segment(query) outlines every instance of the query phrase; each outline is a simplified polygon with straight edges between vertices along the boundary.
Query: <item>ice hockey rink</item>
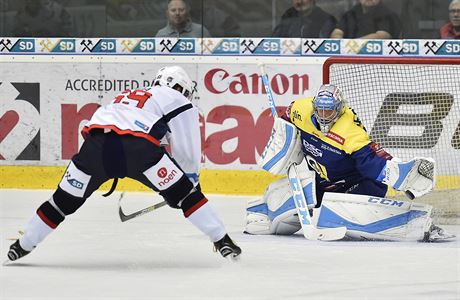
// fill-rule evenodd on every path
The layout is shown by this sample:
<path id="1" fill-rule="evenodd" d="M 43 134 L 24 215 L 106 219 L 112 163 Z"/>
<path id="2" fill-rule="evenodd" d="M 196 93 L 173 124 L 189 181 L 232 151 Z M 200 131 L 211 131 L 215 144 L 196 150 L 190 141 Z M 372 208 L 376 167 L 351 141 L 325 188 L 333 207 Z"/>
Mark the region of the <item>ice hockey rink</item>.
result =
<path id="1" fill-rule="evenodd" d="M 116 192 L 105 199 L 100 193 L 94 194 L 77 213 L 71 216 L 31 254 L 16 263 L 0 267 L 0 299 L 250 299 L 460 299 L 460 227 L 457 222 L 443 227 L 458 236 L 454 241 L 440 243 L 418 243 L 347 241 L 328 242 L 308 241 L 300 234 L 291 237 L 269 236 L 252 236 L 243 234 L 246 201 L 255 197 L 209 195 L 209 199 L 222 218 L 232 238 L 241 246 L 243 253 L 238 263 L 231 263 L 212 251 L 212 244 L 182 216 L 180 211 L 165 207 L 124 223 L 119 220 L 117 203 L 120 193 Z M 1 262 L 5 260 L 11 238 L 17 236 L 17 229 L 23 229 L 36 208 L 52 194 L 49 190 L 0 190 L 0 220 Z M 127 213 L 149 206 L 160 199 L 152 194 L 127 192 L 122 204 Z"/>

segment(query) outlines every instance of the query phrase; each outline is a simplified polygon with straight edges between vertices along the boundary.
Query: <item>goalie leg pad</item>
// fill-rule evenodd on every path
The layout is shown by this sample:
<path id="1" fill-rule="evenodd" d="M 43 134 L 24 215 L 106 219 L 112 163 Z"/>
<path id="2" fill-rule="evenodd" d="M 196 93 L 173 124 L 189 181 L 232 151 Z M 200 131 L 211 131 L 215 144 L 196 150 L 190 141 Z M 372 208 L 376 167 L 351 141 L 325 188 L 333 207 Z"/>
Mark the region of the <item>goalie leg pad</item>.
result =
<path id="1" fill-rule="evenodd" d="M 432 206 L 424 204 L 401 201 L 391 199 L 362 195 L 331 193 L 326 192 L 324 195 L 321 208 L 315 211 L 314 218 L 317 218 L 317 227 L 329 227 L 346 226 L 347 230 L 346 235 L 353 238 L 360 238 L 378 240 L 409 241 L 419 241 L 423 240 L 432 223 L 431 214 Z"/>
<path id="2" fill-rule="evenodd" d="M 263 197 L 263 198 L 250 201 L 247 208 L 247 222 L 245 232 L 252 234 L 264 234 L 291 235 L 298 231 L 301 227 L 297 214 L 296 208 L 289 186 L 288 178 L 284 178 L 270 184 L 267 188 Z"/>
<path id="3" fill-rule="evenodd" d="M 271 136 L 261 156 L 257 161 L 258 165 L 267 171 L 275 175 L 285 175 L 289 167 L 292 163 L 299 163 L 303 159 L 303 155 L 299 133 L 295 125 L 280 118 L 275 118 Z"/>

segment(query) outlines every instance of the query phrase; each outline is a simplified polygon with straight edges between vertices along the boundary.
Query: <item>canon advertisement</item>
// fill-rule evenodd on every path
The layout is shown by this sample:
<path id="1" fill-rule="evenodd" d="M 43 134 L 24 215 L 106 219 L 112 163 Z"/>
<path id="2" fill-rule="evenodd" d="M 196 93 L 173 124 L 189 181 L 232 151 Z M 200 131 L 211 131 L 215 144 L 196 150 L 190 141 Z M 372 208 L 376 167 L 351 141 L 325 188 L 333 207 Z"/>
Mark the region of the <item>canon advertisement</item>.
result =
<path id="1" fill-rule="evenodd" d="M 85 123 L 99 106 L 107 103 L 123 90 L 143 88 L 150 85 L 157 71 L 162 67 L 172 64 L 166 61 L 119 60 L 105 57 L 101 60 L 94 60 L 85 55 L 64 61 L 41 58 L 40 62 L 26 61 L 3 61 L 0 82 L 0 165 L 25 165 L 64 166 L 77 151 L 83 140 L 80 131 Z M 249 59 L 236 61 L 230 57 L 222 58 L 208 57 L 196 61 L 190 57 L 173 62 L 183 67 L 196 83 L 193 102 L 200 108 L 203 168 L 220 169 L 260 170 L 255 161 L 262 152 L 269 137 L 273 120 L 265 91 L 260 77 L 257 63 Z M 312 95 L 322 82 L 322 59 L 304 57 L 301 62 L 294 58 L 266 60 L 266 68 L 277 105 L 280 112 L 295 99 Z M 371 135 L 379 128 L 375 120 L 393 112 L 386 110 L 378 112 L 369 110 L 368 116 L 363 116 L 363 107 L 358 112 Z M 415 156 L 419 153 L 426 154 L 426 150 L 397 144 L 397 140 L 406 143 L 410 139 L 388 138 L 393 149 L 410 157 Z M 451 137 L 458 135 L 455 120 L 449 120 L 450 125 L 438 127 L 432 143 L 428 143 L 430 149 L 435 149 L 439 135 Z M 443 153 L 459 153 L 459 149 L 454 140 L 449 149 L 442 149 Z M 438 119 L 453 115 L 447 111 L 435 119 L 442 125 Z M 447 161 L 443 159 L 438 166 L 441 174 Z M 389 97 L 379 100 L 381 109 L 388 101 Z M 391 124 L 380 130 L 391 134 Z M 408 132 L 412 137 L 414 132 Z"/>

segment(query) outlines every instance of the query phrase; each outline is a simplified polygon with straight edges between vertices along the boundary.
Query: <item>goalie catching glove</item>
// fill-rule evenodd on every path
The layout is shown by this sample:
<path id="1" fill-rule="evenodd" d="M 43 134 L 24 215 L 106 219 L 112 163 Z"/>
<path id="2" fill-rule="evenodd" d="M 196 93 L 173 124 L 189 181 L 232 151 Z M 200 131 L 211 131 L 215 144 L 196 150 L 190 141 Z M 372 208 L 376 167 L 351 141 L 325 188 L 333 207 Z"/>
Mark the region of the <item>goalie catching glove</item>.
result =
<path id="1" fill-rule="evenodd" d="M 295 125 L 280 118 L 275 118 L 271 136 L 265 148 L 263 153 L 257 162 L 260 167 L 274 175 L 286 175 L 288 168 L 294 163 L 300 163 L 304 156 L 301 148 L 300 135 Z"/>
<path id="2" fill-rule="evenodd" d="M 434 188 L 435 180 L 435 161 L 431 158 L 415 158 L 407 162 L 398 162 L 397 159 L 388 160 L 385 167 L 382 170 L 377 180 L 392 187 L 397 190 L 405 192 L 408 198 L 413 199 L 421 196 L 429 192 Z"/>

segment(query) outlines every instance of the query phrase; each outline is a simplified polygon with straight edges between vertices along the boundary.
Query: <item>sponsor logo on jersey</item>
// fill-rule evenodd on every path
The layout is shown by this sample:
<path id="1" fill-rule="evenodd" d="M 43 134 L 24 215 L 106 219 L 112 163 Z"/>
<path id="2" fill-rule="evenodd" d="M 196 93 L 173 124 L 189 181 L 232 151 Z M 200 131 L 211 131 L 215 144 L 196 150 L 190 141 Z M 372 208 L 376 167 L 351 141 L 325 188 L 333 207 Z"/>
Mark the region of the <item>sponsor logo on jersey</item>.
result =
<path id="1" fill-rule="evenodd" d="M 293 118 L 295 119 L 299 119 L 297 120 L 302 121 L 302 118 L 301 113 L 300 115 L 296 109 L 294 112 L 293 110 Z"/>
<path id="2" fill-rule="evenodd" d="M 162 177 L 160 178 L 165 178 L 159 182 L 159 187 L 164 186 L 173 180 L 174 180 L 177 174 L 177 172 L 176 170 L 172 170 L 171 172 L 166 171 L 166 168 L 161 168 L 158 172 L 159 173 L 164 169 L 166 172 L 166 174 L 161 173 Z M 159 176 L 161 175 L 159 174 L 158 174 Z"/>
<path id="3" fill-rule="evenodd" d="M 141 129 L 147 132 L 148 130 L 149 132 L 149 127 L 141 122 L 137 120 L 134 121 L 136 122 L 134 122 L 136 126 L 140 127 Z"/>
<path id="4" fill-rule="evenodd" d="M 20 53 L 24 53 L 35 52 L 35 39 L 25 38 L 25 39 L 3 38 L 5 39 L 0 39 L 0 52 Z"/>
<path id="5" fill-rule="evenodd" d="M 84 185 L 85 184 L 78 180 L 70 177 L 72 177 L 72 176 L 69 171 L 66 171 L 65 177 L 68 183 L 72 186 L 78 189 L 83 189 Z"/>
<path id="6" fill-rule="evenodd" d="M 155 39 L 123 39 L 120 43 L 121 52 L 136 53 L 136 54 L 147 53 L 155 53 Z"/>
<path id="7" fill-rule="evenodd" d="M 253 39 L 241 39 L 240 44 L 240 54 L 247 55 L 252 55 L 250 54 L 259 55 L 281 55 L 281 40 L 278 38 L 255 38 Z"/>
<path id="8" fill-rule="evenodd" d="M 330 131 L 329 131 L 326 136 L 327 137 L 333 140 L 342 145 L 344 144 L 345 140 L 345 139 L 338 135 Z"/>
<path id="9" fill-rule="evenodd" d="M 339 39 L 335 40 L 313 39 L 305 39 L 302 45 L 302 54 L 307 55 L 317 54 L 322 55 L 328 55 L 341 54 L 341 44 Z"/>
<path id="10" fill-rule="evenodd" d="M 385 150 L 385 149 L 378 144 L 374 142 L 373 142 L 369 144 L 369 145 L 373 152 L 379 157 L 383 157 L 388 160 L 393 158 L 392 157 L 389 153 L 388 154 Z"/>
<path id="11" fill-rule="evenodd" d="M 85 53 L 115 53 L 117 50 L 116 43 L 116 39 L 82 39 L 79 44 L 80 48 L 80 52 Z"/>
<path id="12" fill-rule="evenodd" d="M 339 150 L 332 147 L 326 144 L 322 144 L 321 147 L 323 149 L 337 154 L 342 155 L 342 154 Z"/>
<path id="13" fill-rule="evenodd" d="M 154 186 L 160 190 L 164 190 L 167 189 L 176 183 L 184 174 L 180 168 L 172 162 L 168 155 L 164 155 L 157 164 L 153 166 L 144 172 L 143 173 L 149 180 Z"/>
<path id="14" fill-rule="evenodd" d="M 76 51 L 76 43 L 75 39 L 64 39 L 49 38 L 45 39 L 38 39 L 38 43 L 40 46 L 40 51 L 42 52 L 53 53 L 75 53 Z"/>
<path id="15" fill-rule="evenodd" d="M 323 152 L 319 149 L 313 145 L 309 143 L 305 140 L 303 140 L 303 145 L 306 151 L 310 153 L 314 156 L 317 157 L 321 157 L 323 156 Z"/>
<path id="16" fill-rule="evenodd" d="M 164 167 L 160 168 L 157 172 L 157 175 L 161 178 L 165 178 L 167 176 L 168 172 L 166 168 Z"/>

